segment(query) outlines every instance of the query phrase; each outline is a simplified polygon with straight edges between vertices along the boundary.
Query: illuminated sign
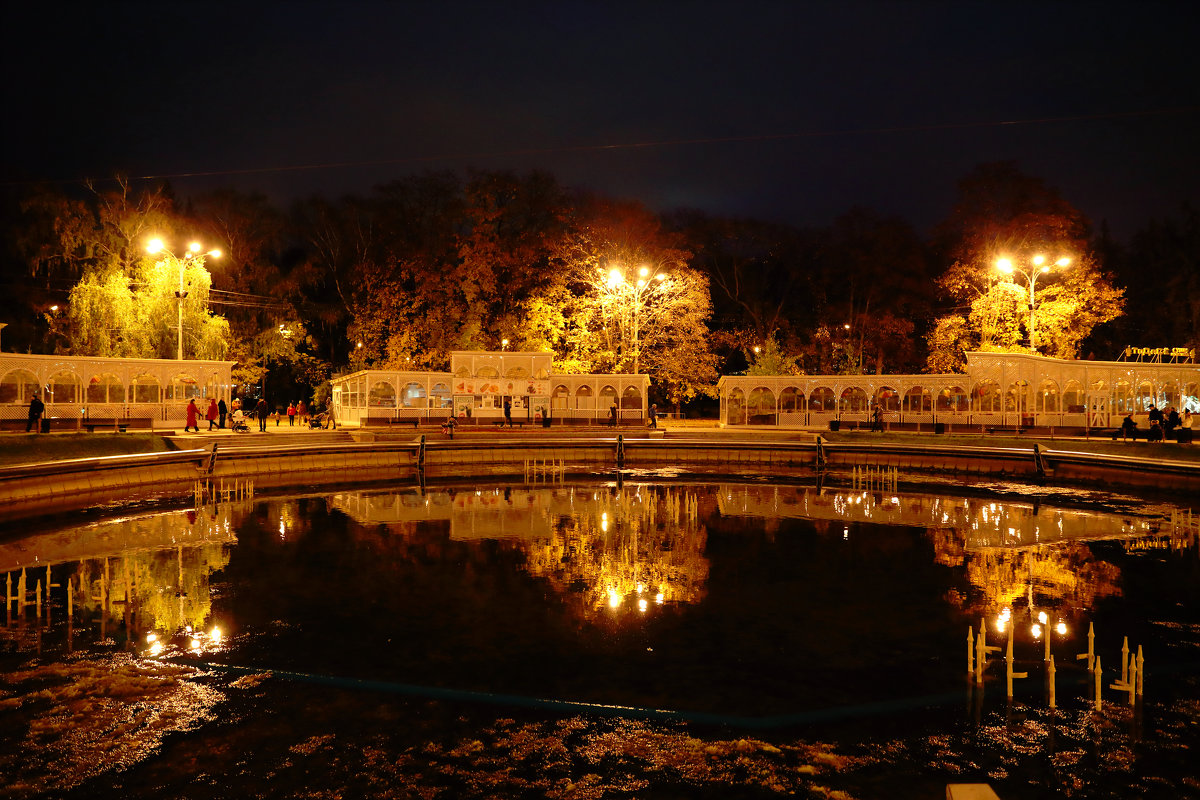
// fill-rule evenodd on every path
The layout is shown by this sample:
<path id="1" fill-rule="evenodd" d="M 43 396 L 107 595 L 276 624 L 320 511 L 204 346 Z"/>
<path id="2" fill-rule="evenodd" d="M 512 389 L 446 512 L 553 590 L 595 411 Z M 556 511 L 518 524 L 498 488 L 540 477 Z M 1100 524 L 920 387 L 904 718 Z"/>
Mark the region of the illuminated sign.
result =
<path id="1" fill-rule="evenodd" d="M 1130 346 L 1125 348 L 1125 355 L 1127 358 L 1132 357 L 1161 357 L 1195 359 L 1195 349 L 1182 347 L 1166 348 L 1154 348 L 1134 347 Z"/>

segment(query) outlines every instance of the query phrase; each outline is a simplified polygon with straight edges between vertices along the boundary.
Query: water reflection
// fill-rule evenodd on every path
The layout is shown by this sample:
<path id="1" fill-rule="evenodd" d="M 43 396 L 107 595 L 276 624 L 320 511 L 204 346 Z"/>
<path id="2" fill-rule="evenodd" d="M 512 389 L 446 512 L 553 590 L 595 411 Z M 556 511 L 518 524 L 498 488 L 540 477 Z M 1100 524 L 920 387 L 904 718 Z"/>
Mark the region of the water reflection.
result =
<path id="1" fill-rule="evenodd" d="M 228 565 L 237 525 L 249 506 L 226 504 L 218 506 L 109 520 L 85 527 L 34 535 L 19 540 L 0 543 L 0 563 L 6 571 L 6 638 L 20 646 L 32 643 L 40 652 L 43 632 L 50 631 L 56 618 L 65 618 L 63 646 L 70 653 L 78 636 L 97 634 L 99 643 L 111 644 L 115 635 L 125 647 L 158 654 L 176 637 L 181 637 L 185 646 L 196 649 L 221 637 L 210 624 L 213 610 L 210 576 Z"/>
<path id="2" fill-rule="evenodd" d="M 635 487 L 618 488 L 501 488 L 486 490 L 380 493 L 346 493 L 333 496 L 330 504 L 363 525 L 383 525 L 395 533 L 412 533 L 420 523 L 448 521 L 451 540 L 506 539 L 514 542 L 525 552 L 528 572 L 549 580 L 564 598 L 578 597 L 584 613 L 635 611 L 645 613 L 653 605 L 699 602 L 704 597 L 709 565 L 705 557 L 706 531 L 700 520 L 700 495 L 695 488 Z"/>

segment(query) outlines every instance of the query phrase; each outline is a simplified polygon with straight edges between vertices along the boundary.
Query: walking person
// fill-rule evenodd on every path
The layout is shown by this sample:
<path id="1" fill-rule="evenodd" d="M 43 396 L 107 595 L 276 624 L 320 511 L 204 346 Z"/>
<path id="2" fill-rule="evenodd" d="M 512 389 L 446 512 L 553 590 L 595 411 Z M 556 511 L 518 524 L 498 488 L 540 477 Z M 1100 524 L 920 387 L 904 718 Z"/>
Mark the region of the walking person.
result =
<path id="1" fill-rule="evenodd" d="M 294 402 L 290 402 L 287 408 L 287 415 L 289 419 L 289 427 L 294 427 L 297 410 Z"/>
<path id="2" fill-rule="evenodd" d="M 193 397 L 189 402 L 186 411 L 186 416 L 185 433 L 192 429 L 199 433 L 198 422 L 200 414 Z"/>
<path id="3" fill-rule="evenodd" d="M 883 415 L 882 408 L 876 404 L 873 414 L 872 432 L 883 432 L 883 425 L 882 421 Z"/>
<path id="4" fill-rule="evenodd" d="M 649 411 L 649 416 L 648 427 L 652 429 L 657 429 L 657 408 L 656 404 L 651 404 Z"/>
<path id="5" fill-rule="evenodd" d="M 41 432 L 41 419 L 44 413 L 45 407 L 37 392 L 34 392 L 29 406 L 26 432 L 28 433 L 31 429 L 36 433 Z"/>
<path id="6" fill-rule="evenodd" d="M 260 432 L 266 432 L 267 428 L 267 419 L 270 412 L 267 402 L 264 398 L 260 398 L 255 407 L 255 412 L 259 422 L 259 428 Z"/>
<path id="7" fill-rule="evenodd" d="M 205 418 L 208 423 L 208 431 L 212 431 L 216 427 L 216 423 L 219 412 L 218 406 L 215 398 L 210 398 L 210 403 L 206 411 Z"/>
<path id="8" fill-rule="evenodd" d="M 616 427 L 618 420 L 618 408 L 616 402 L 614 400 L 609 410 L 609 427 Z"/>
<path id="9" fill-rule="evenodd" d="M 307 427 L 308 423 L 308 408 L 305 401 L 303 399 L 298 403 L 297 410 L 297 414 L 299 417 L 302 426 Z"/>
<path id="10" fill-rule="evenodd" d="M 505 422 L 509 428 L 513 427 L 512 414 L 512 406 L 510 398 L 506 398 L 504 401 L 503 407 Z"/>
<path id="11" fill-rule="evenodd" d="M 218 403 L 219 429 L 224 429 L 228 412 L 228 407 L 223 397 Z"/>

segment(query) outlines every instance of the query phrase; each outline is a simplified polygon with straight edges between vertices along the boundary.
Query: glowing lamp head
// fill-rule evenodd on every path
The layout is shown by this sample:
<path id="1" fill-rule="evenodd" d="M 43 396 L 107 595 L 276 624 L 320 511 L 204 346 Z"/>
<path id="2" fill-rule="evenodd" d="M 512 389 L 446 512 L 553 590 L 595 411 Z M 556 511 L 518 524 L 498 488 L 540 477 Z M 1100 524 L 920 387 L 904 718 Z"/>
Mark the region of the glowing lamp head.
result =
<path id="1" fill-rule="evenodd" d="M 197 253 L 201 251 L 201 246 L 199 242 L 194 241 L 189 243 L 188 250 L 193 253 Z"/>
<path id="2" fill-rule="evenodd" d="M 151 254 L 156 254 L 160 252 L 164 249 L 164 244 L 162 240 L 158 238 L 152 238 L 147 242 L 146 251 Z"/>
<path id="3" fill-rule="evenodd" d="M 643 278 L 647 277 L 650 271 L 648 267 L 643 266 L 639 270 L 639 276 Z"/>
<path id="4" fill-rule="evenodd" d="M 1011 259 L 1003 258 L 997 261 L 996 265 L 999 270 L 1007 274 L 1011 274 L 1013 270 Z"/>
<path id="5" fill-rule="evenodd" d="M 222 255 L 222 251 L 218 249 L 215 249 L 208 251 L 207 255 L 213 258 L 220 258 Z"/>
<path id="6" fill-rule="evenodd" d="M 1045 261 L 1045 257 L 1039 254 L 1033 257 L 1032 262 L 1035 266 L 1041 266 Z"/>
<path id="7" fill-rule="evenodd" d="M 1056 260 L 1055 264 L 1060 267 L 1066 267 L 1070 265 L 1072 259 L 1065 257 Z"/>
<path id="8" fill-rule="evenodd" d="M 623 273 L 619 269 L 613 268 L 608 275 L 608 286 L 611 288 L 621 285 L 624 281 Z"/>

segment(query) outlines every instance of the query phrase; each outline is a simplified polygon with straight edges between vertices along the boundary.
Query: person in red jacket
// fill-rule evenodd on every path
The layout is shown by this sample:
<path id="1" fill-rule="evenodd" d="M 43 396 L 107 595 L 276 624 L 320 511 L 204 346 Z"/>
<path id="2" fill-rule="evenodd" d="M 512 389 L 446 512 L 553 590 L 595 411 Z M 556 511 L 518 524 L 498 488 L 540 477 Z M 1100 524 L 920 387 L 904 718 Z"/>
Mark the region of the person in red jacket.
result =
<path id="1" fill-rule="evenodd" d="M 217 426 L 217 419 L 219 411 L 216 400 L 216 398 L 210 399 L 210 404 L 206 412 L 205 417 L 209 424 L 208 430 L 211 431 Z"/>
<path id="2" fill-rule="evenodd" d="M 199 433 L 198 423 L 199 415 L 199 411 L 194 398 L 189 401 L 187 408 L 187 416 L 185 428 L 185 432 L 193 428 Z"/>

